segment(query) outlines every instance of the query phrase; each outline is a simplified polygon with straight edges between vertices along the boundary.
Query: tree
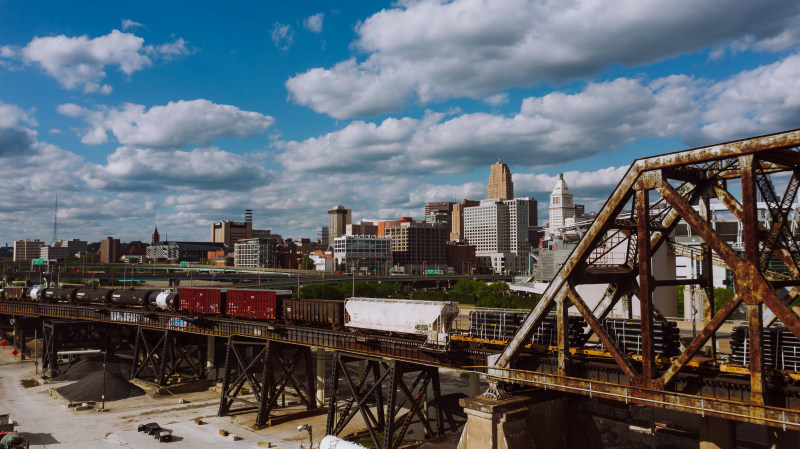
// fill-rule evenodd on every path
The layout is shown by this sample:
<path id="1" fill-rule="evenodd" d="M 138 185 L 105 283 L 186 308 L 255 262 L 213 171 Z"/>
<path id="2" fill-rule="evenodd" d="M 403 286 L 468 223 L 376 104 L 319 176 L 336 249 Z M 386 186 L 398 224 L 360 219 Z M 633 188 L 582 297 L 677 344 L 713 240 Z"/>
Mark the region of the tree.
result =
<path id="1" fill-rule="evenodd" d="M 315 266 L 314 261 L 307 256 L 303 256 L 303 257 L 300 262 L 300 269 L 305 270 L 311 270 L 315 269 Z"/>

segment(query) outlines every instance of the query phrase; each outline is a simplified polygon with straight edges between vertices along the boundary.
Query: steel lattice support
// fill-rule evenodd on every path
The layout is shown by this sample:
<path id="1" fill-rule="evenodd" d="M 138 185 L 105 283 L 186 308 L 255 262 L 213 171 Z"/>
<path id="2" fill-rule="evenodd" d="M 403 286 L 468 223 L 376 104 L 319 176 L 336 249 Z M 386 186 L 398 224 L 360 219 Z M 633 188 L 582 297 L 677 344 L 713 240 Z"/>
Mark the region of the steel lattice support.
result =
<path id="1" fill-rule="evenodd" d="M 778 321 L 800 339 L 800 319 L 786 304 L 797 296 L 800 285 L 800 248 L 789 226 L 789 212 L 800 188 L 800 130 L 785 132 L 637 160 L 632 165 L 587 231 L 503 352 L 495 357 L 490 374 L 500 381 L 539 378 L 532 372 L 526 372 L 526 358 L 522 350 L 534 330 L 551 311 L 557 310 L 559 332 L 566 332 L 564 303 L 571 300 L 570 312 L 581 316 L 632 386 L 645 391 L 642 400 L 676 390 L 676 377 L 700 354 L 712 360 L 717 358 L 715 340 L 717 331 L 737 308 L 746 307 L 748 319 L 748 356 L 742 369 L 750 371 L 749 402 L 728 417 L 724 403 L 713 412 L 718 416 L 757 423 L 765 416 L 781 415 L 781 409 L 770 404 L 770 388 L 783 387 L 778 376 L 768 382 L 762 352 L 764 323 Z M 663 320 L 651 297 L 657 288 L 677 285 L 700 285 L 704 298 L 704 328 L 674 358 L 658 357 L 653 350 L 653 320 Z M 667 278 L 654 267 L 654 255 L 663 245 L 681 220 L 691 228 L 692 234 L 701 238 L 701 275 L 688 279 Z M 641 312 L 642 352 L 635 356 L 622 350 L 607 333 L 601 323 L 616 302 L 637 297 Z M 741 223 L 744 245 L 743 251 L 731 247 L 715 230 L 710 200 L 718 201 Z M 716 310 L 711 272 L 712 260 L 721 261 L 732 273 L 735 295 Z M 559 377 L 554 385 L 548 380 L 547 387 L 574 385 L 581 379 L 569 371 L 567 337 L 558 335 Z M 589 284 L 605 284 L 607 288 L 604 296 L 582 298 L 576 288 Z M 768 209 L 766 221 L 759 221 L 756 192 L 762 193 Z M 679 410 L 695 400 L 688 396 L 683 404 L 665 405 Z M 782 199 L 775 192 L 774 184 L 786 184 Z M 625 261 L 621 263 L 608 256 L 615 252 L 624 254 Z M 775 291 L 785 287 L 792 291 L 780 299 Z"/>
<path id="2" fill-rule="evenodd" d="M 47 372 L 51 378 L 58 376 L 58 368 L 57 353 L 62 350 L 85 349 L 100 349 L 112 354 L 120 348 L 129 345 L 129 327 L 116 325 L 86 321 L 43 320 L 42 325 L 43 352 L 42 361 L 42 372 L 44 376 Z"/>
<path id="3" fill-rule="evenodd" d="M 259 428 L 266 425 L 273 409 L 278 406 L 278 399 L 290 390 L 308 410 L 316 409 L 314 365 L 309 347 L 268 341 L 245 339 L 230 337 L 228 341 L 219 411 L 217 415 L 222 416 L 248 411 L 257 410 L 255 427 Z M 245 398 L 245 384 L 254 399 Z M 245 407 L 233 408 L 234 403 L 242 403 Z"/>
<path id="4" fill-rule="evenodd" d="M 443 435 L 443 415 L 440 402 L 441 397 L 438 368 L 399 361 L 357 357 L 336 351 L 334 358 L 334 367 L 329 391 L 327 435 L 339 435 L 356 414 L 360 413 L 375 446 L 384 449 L 393 449 L 399 447 L 415 419 L 422 425 L 428 438 Z M 433 396 L 432 404 L 436 412 L 436 431 L 432 427 L 427 412 L 429 386 Z M 345 395 L 341 395 L 340 381 L 344 380 Z M 380 431 L 384 433 L 382 441 L 379 435 Z M 414 381 L 407 382 L 412 376 Z"/>
<path id="5" fill-rule="evenodd" d="M 169 330 L 155 330 L 146 328 L 137 326 L 131 374 L 131 379 L 137 379 L 153 383 L 158 386 L 164 386 L 188 380 L 206 380 L 206 356 L 205 339 L 200 336 L 182 333 Z"/>

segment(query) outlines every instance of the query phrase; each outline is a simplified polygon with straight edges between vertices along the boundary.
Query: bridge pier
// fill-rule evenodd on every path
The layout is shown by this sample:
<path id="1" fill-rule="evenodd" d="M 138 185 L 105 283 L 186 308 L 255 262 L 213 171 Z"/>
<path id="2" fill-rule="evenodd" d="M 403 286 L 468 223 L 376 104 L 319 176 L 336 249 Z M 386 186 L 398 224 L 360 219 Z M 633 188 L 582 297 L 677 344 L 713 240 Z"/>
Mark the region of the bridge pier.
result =
<path id="1" fill-rule="evenodd" d="M 134 355 L 131 373 L 131 379 L 138 379 L 152 383 L 160 387 L 187 378 L 193 380 L 206 380 L 206 350 L 203 346 L 203 337 L 199 335 L 189 335 L 167 329 L 162 331 L 141 327 L 137 327 L 134 349 Z"/>
<path id="2" fill-rule="evenodd" d="M 485 449 L 521 449 L 602 448 L 602 441 L 593 420 L 586 410 L 585 398 L 556 392 L 537 391 L 500 400 L 491 399 L 481 396 L 461 399 L 460 403 L 467 415 L 467 422 L 464 428 L 459 442 L 458 449 L 480 448 Z"/>
<path id="3" fill-rule="evenodd" d="M 400 446 L 412 422 L 416 420 L 423 426 L 426 438 L 443 435 L 443 413 L 440 403 L 441 394 L 438 368 L 395 360 L 345 354 L 337 351 L 334 356 L 334 364 L 329 391 L 328 408 L 327 434 L 338 436 L 359 412 L 376 448 L 381 449 L 394 449 Z M 433 395 L 433 405 L 436 410 L 436 430 L 432 427 L 426 408 L 429 386 Z M 413 375 L 414 379 L 412 383 L 407 382 L 406 375 Z M 340 380 L 344 381 L 345 395 L 340 389 Z"/>
<path id="4" fill-rule="evenodd" d="M 311 352 L 309 347 L 269 341 L 229 337 L 228 342 L 218 416 L 224 416 L 247 411 L 257 410 L 255 428 L 267 426 L 272 409 L 278 406 L 278 399 L 284 396 L 287 386 L 291 386 L 299 400 L 310 411 L 316 408 L 314 383 L 315 379 Z M 234 403 L 242 403 L 244 407 L 233 408 Z M 252 393 L 253 399 L 243 398 L 248 393 Z M 304 379 L 298 375 L 304 371 Z M 243 391 L 246 384 L 249 392 Z"/>

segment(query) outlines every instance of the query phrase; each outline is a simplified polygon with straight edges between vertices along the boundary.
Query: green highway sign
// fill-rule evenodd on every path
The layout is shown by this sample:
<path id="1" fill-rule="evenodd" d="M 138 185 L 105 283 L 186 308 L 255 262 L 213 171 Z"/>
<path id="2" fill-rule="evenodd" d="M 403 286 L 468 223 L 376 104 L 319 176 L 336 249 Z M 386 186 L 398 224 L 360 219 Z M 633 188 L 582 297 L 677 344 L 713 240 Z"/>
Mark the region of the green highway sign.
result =
<path id="1" fill-rule="evenodd" d="M 38 258 L 40 259 L 36 259 L 33 261 L 33 265 L 45 265 L 45 262 L 43 258 Z"/>

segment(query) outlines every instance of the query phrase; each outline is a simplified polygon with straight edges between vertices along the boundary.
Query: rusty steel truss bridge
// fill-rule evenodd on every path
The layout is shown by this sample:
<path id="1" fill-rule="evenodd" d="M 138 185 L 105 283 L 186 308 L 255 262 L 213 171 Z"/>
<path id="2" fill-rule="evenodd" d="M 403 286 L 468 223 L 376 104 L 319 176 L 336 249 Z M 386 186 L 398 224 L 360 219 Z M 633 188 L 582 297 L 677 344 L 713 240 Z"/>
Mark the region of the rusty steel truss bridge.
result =
<path id="1" fill-rule="evenodd" d="M 212 317 L 184 317 L 165 312 L 108 309 L 96 306 L 0 301 L 0 315 L 16 318 L 16 335 L 33 334 L 19 325 L 27 319 L 44 334 L 44 367 L 57 372 L 56 351 L 78 341 L 96 341 L 99 346 L 134 349 L 133 376 L 166 386 L 176 378 L 205 378 L 202 335 L 228 339 L 219 415 L 229 414 L 236 403 L 256 408 L 258 426 L 269 422 L 278 394 L 290 385 L 310 410 L 323 405 L 313 398 L 313 369 L 309 347 L 335 351 L 331 385 L 346 385 L 353 393 L 345 401 L 335 387 L 328 392 L 328 433 L 337 433 L 359 412 L 379 447 L 395 447 L 413 418 L 421 416 L 422 389 L 432 385 L 438 401 L 438 366 L 487 373 L 491 382 L 487 397 L 513 395 L 518 387 L 534 387 L 800 431 L 800 374 L 765 369 L 763 349 L 764 327 L 773 322 L 786 327 L 800 340 L 800 320 L 789 306 L 800 288 L 800 248 L 789 228 L 788 214 L 800 188 L 800 129 L 779 133 L 636 160 L 514 336 L 508 342 L 486 341 L 454 335 L 446 351 L 426 347 L 423 340 L 388 334 L 365 333 Z M 666 319 L 653 303 L 654 289 L 687 284 L 701 288 L 704 306 L 702 330 L 673 357 L 665 357 L 653 351 L 654 323 Z M 653 255 L 663 246 L 672 244 L 673 231 L 682 219 L 702 241 L 698 254 L 703 273 L 692 279 L 675 279 L 653 270 Z M 641 315 L 642 350 L 634 354 L 622 350 L 601 323 L 619 302 L 638 302 Z M 746 308 L 749 354 L 745 364 L 722 360 L 716 349 L 717 332 L 735 310 Z M 720 201 L 743 226 L 744 252 L 736 251 L 720 238 L 711 224 L 710 201 Z M 716 310 L 711 266 L 723 264 L 731 271 L 735 295 Z M 569 344 L 568 317 L 581 315 L 589 329 L 582 342 L 592 339 L 603 345 L 601 350 L 591 351 Z M 557 346 L 539 346 L 528 343 L 540 322 L 555 313 L 557 324 Z M 589 301 L 578 293 L 579 285 L 604 285 L 603 296 Z M 769 228 L 757 219 L 757 192 L 765 201 L 770 213 Z M 426 434 L 442 433 L 441 412 L 436 428 L 425 423 Z M 381 411 L 376 417 L 366 398 L 376 397 Z M 404 383 L 403 374 L 418 375 L 411 386 Z M 387 381 L 388 402 L 384 402 L 380 387 Z M 377 431 L 385 432 L 383 444 L 378 444 Z M 255 399 L 245 399 L 243 389 L 254 394 Z M 621 264 L 611 253 L 624 253 Z M 361 359 L 361 372 L 351 364 Z M 401 406 L 411 410 L 403 417 Z"/>

